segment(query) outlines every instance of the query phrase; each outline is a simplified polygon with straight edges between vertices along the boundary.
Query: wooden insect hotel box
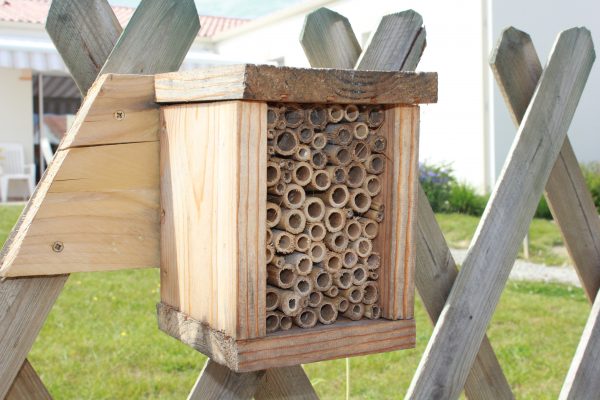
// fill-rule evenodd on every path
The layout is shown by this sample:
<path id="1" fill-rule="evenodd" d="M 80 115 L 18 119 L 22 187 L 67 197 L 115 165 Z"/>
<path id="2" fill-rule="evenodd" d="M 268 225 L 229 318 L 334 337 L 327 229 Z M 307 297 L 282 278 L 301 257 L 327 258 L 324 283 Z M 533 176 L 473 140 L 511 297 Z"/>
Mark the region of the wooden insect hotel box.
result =
<path id="1" fill-rule="evenodd" d="M 437 101 L 437 74 L 290 68 L 244 65 L 159 75 L 155 79 L 156 101 L 161 104 L 160 163 L 161 201 L 161 302 L 158 306 L 159 328 L 235 371 L 248 371 L 415 347 L 415 325 L 413 316 L 416 210 L 418 167 L 419 104 Z"/>

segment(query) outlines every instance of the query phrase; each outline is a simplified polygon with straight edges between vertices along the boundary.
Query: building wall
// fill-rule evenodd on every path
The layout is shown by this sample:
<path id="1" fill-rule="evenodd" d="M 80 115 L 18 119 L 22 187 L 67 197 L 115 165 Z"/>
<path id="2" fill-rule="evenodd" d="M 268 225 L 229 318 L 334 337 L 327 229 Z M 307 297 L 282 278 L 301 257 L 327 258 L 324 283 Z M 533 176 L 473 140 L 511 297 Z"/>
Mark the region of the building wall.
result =
<path id="1" fill-rule="evenodd" d="M 483 33 L 485 26 L 485 3 L 480 0 L 465 0 L 460 2 L 404 0 L 395 1 L 379 0 L 370 0 L 367 8 L 364 0 L 340 0 L 325 2 L 325 6 L 348 17 L 360 42 L 364 43 L 383 15 L 412 8 L 423 16 L 427 32 L 427 46 L 418 70 L 425 71 L 437 71 L 439 75 L 439 104 L 422 106 L 420 157 L 421 161 L 450 163 L 461 180 L 465 180 L 482 189 L 486 186 L 486 134 L 487 124 L 484 111 L 486 96 L 483 85 L 488 73 L 482 66 L 486 63 L 488 53 L 486 37 Z M 305 17 L 302 13 L 220 41 L 215 48 L 220 54 L 248 58 L 274 60 L 283 58 L 285 65 L 303 67 L 309 66 L 298 40 Z"/>
<path id="2" fill-rule="evenodd" d="M 1 84 L 0 97 L 0 142 L 10 142 L 22 144 L 24 149 L 26 163 L 33 163 L 33 103 L 31 75 L 29 71 L 25 70 L 5 68 L 0 68 L 0 80 Z"/>
<path id="3" fill-rule="evenodd" d="M 600 2 L 593 0 L 527 0 L 493 0 L 493 36 L 496 41 L 505 27 L 513 26 L 530 34 L 543 66 L 547 61 L 550 51 L 559 31 L 573 27 L 584 26 L 591 30 L 597 53 L 600 45 Z M 597 100 L 600 95 L 600 67 L 597 60 L 592 70 L 569 131 L 569 137 L 580 162 L 600 161 L 600 119 L 598 115 L 599 106 Z M 495 156 L 495 172 L 498 177 L 517 130 L 510 118 L 503 100 L 497 88 L 495 87 L 493 101 L 495 136 L 494 150 Z"/>

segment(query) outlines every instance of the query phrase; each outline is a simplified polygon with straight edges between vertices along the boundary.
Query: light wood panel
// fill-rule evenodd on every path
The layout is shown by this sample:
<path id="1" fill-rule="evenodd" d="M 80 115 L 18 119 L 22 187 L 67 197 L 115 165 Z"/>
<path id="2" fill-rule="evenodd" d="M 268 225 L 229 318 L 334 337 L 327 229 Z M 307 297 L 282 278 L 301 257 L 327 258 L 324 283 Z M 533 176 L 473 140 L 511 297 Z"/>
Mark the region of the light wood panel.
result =
<path id="1" fill-rule="evenodd" d="M 9 391 L 4 398 L 4 400 L 51 400 L 52 398 L 48 391 L 29 362 L 25 360 Z"/>
<path id="2" fill-rule="evenodd" d="M 153 76 L 114 76 L 108 75 L 99 80 L 90 91 L 72 128 L 68 133 L 30 203 L 22 224 L 6 253 L 0 272 L 4 276 L 51 275 L 82 271 L 113 270 L 127 268 L 156 267 L 159 263 L 159 251 L 158 108 L 152 101 Z M 130 89 L 131 98 L 124 94 L 114 95 L 120 87 Z M 124 112 L 124 119 L 115 118 L 115 112 Z M 56 252 L 55 243 L 60 243 L 61 250 Z M 103 112 L 95 110 L 97 103 Z"/>
<path id="3" fill-rule="evenodd" d="M 191 71 L 156 75 L 156 100 L 160 103 L 194 102 L 224 100 L 252 100 L 309 103 L 318 103 L 371 104 L 402 104 L 435 103 L 437 99 L 437 73 L 382 72 L 378 71 L 359 72 L 346 70 L 333 71 L 324 69 L 306 69 L 282 67 L 247 65 L 213 67 Z"/>
<path id="4" fill-rule="evenodd" d="M 561 231 L 563 238 L 588 299 L 592 302 L 600 288 L 600 220 L 592 198 L 569 140 L 567 136 L 546 185 L 546 196 L 554 217 Z M 528 34 L 511 27 L 505 30 L 491 60 L 491 65 L 514 122 L 518 125 L 522 119 L 542 72 L 542 66 L 532 42 Z"/>
<path id="5" fill-rule="evenodd" d="M 417 255 L 416 260 L 415 283 L 431 320 L 435 323 L 441 312 L 458 272 L 450 251 L 424 192 L 419 184 L 419 189 L 417 212 Z M 465 388 L 468 399 L 510 399 L 514 398 L 511 390 L 487 337 L 485 337 L 466 382 Z M 425 46 L 425 29 L 413 23 L 415 33 L 409 36 L 417 38 L 412 47 L 403 47 L 409 50 L 408 54 L 390 51 L 407 32 L 401 29 L 394 30 L 396 37 L 391 34 L 387 36 L 376 34 L 371 40 L 371 45 L 377 45 L 379 49 L 377 59 L 382 64 L 392 65 L 396 68 L 404 68 L 409 70 L 416 67 Z M 327 67 L 335 68 L 339 66 L 333 58 Z M 304 29 L 322 29 L 312 24 L 307 24 Z M 323 34 L 323 44 L 334 38 Z M 306 51 L 314 51 L 313 47 L 305 47 Z M 399 13 L 407 17 L 411 17 L 411 13 L 405 14 Z M 380 69 L 378 64 L 374 64 L 373 68 Z M 397 21 L 399 26 L 404 21 Z"/>
<path id="6" fill-rule="evenodd" d="M 162 108 L 164 131 L 161 141 L 161 199 L 164 216 L 161 233 L 161 300 L 186 314 L 225 332 L 235 338 L 251 338 L 265 335 L 266 257 L 265 251 L 266 185 L 266 103 L 236 101 L 172 106 Z"/>
<path id="7" fill-rule="evenodd" d="M 288 331 L 280 331 L 262 338 L 241 340 L 235 340 L 224 333 L 211 328 L 206 324 L 196 320 L 167 305 L 158 303 L 157 307 L 159 328 L 185 344 L 207 355 L 215 361 L 237 372 L 247 372 L 276 367 L 282 367 L 331 359 L 384 352 L 415 347 L 415 320 L 388 321 L 383 319 L 354 321 L 342 319 L 331 325 L 322 325 L 309 329 L 293 328 Z"/>
<path id="8" fill-rule="evenodd" d="M 429 399 L 433 397 L 457 399 L 461 392 L 509 274 L 522 240 L 525 235 L 544 187 L 563 142 L 595 57 L 590 32 L 583 28 L 574 28 L 561 33 L 554 47 L 552 54 L 521 125 L 509 157 L 473 240 L 466 259 L 460 271 L 407 394 L 408 399 Z"/>

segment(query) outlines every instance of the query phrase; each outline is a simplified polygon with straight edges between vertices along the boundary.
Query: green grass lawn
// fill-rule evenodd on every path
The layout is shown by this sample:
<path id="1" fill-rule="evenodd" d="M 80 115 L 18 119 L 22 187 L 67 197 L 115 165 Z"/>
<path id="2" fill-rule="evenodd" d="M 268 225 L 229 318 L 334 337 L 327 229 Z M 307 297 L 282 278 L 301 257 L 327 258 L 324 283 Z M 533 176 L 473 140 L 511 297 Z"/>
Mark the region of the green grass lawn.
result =
<path id="1" fill-rule="evenodd" d="M 55 399 L 182 399 L 188 394 L 205 361 L 204 356 L 160 332 L 156 326 L 155 305 L 159 298 L 159 274 L 157 270 L 142 270 L 104 273 L 72 274 L 30 354 L 30 359 Z M 556 398 L 574 352 L 590 308 L 581 290 L 559 285 L 520 283 L 509 283 L 488 333 L 518 399 L 545 399 Z M 351 399 L 394 399 L 403 398 L 431 332 L 431 325 L 425 314 L 421 302 L 416 301 L 417 349 L 351 358 Z M 304 366 L 322 399 L 345 399 L 345 360 L 336 360 Z M 0 208 L 0 235 L 4 235 L 16 218 L 19 209 Z"/>

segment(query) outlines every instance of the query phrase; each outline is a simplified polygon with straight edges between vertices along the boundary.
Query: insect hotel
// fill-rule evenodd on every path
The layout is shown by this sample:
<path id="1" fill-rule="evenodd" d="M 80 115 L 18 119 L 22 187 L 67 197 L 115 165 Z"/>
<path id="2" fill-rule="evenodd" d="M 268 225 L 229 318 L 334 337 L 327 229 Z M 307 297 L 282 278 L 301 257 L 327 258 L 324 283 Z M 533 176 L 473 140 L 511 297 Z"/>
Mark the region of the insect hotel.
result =
<path id="1" fill-rule="evenodd" d="M 156 101 L 162 104 L 160 112 L 161 250 L 161 302 L 158 306 L 159 328 L 235 371 L 249 371 L 415 347 L 415 325 L 413 317 L 416 203 L 418 168 L 419 103 L 435 103 L 437 95 L 437 75 L 428 73 L 372 72 L 286 68 L 246 65 L 156 76 Z"/>

